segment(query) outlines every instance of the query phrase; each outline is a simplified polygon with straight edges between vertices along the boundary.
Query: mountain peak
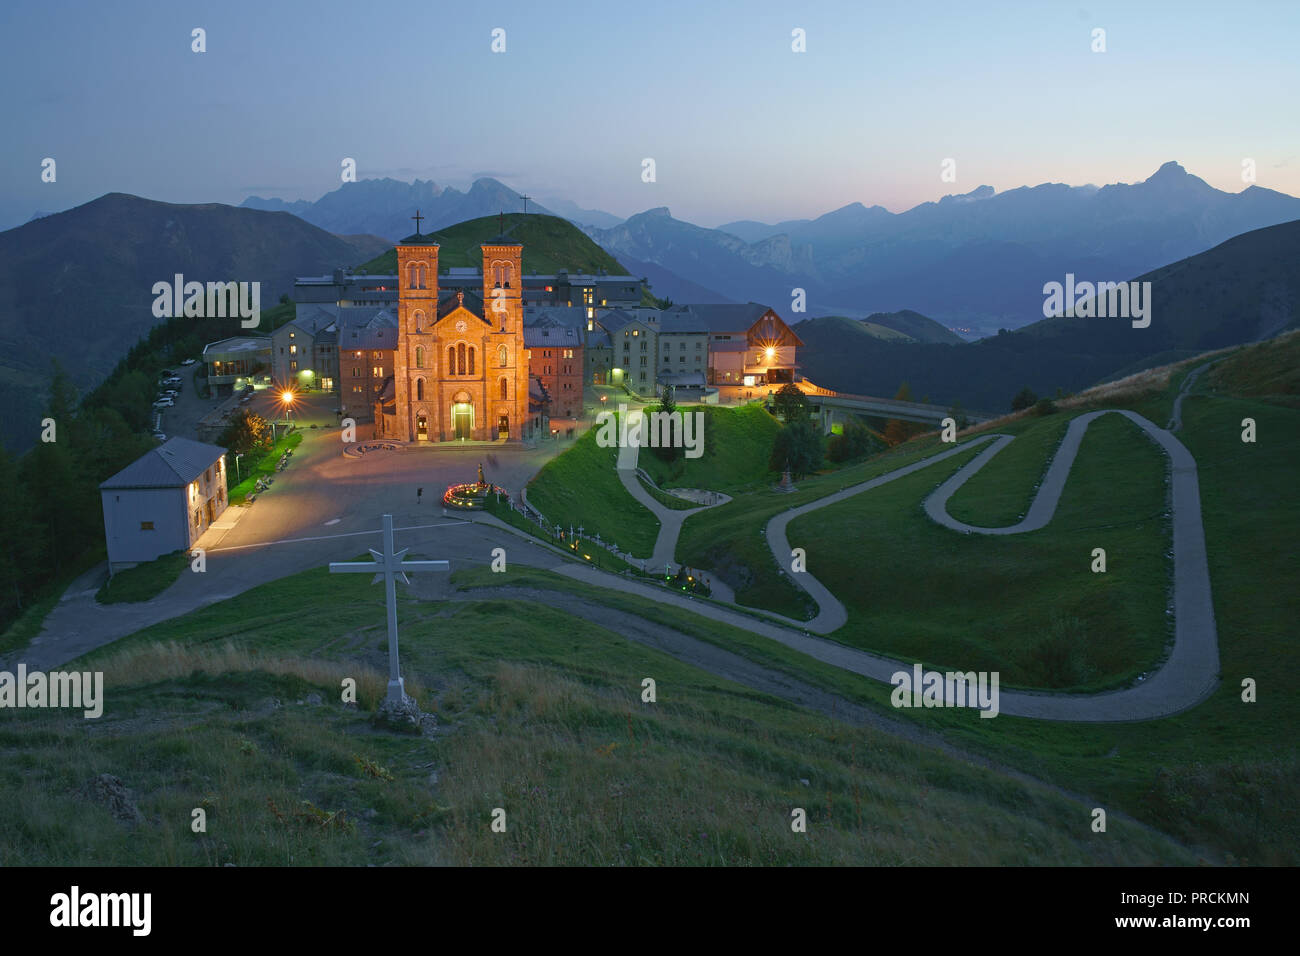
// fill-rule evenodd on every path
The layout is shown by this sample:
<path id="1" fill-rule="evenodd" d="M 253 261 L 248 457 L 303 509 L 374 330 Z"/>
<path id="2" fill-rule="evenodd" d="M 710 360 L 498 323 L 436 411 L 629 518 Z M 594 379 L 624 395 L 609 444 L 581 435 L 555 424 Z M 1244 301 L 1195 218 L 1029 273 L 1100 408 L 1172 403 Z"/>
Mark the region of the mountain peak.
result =
<path id="1" fill-rule="evenodd" d="M 642 215 L 648 217 L 671 218 L 669 207 L 665 206 L 661 206 L 646 210 Z"/>
<path id="2" fill-rule="evenodd" d="M 1175 181 L 1180 180 L 1189 175 L 1184 167 L 1176 161 L 1168 161 L 1160 166 L 1159 169 L 1145 182 L 1166 181 Z"/>

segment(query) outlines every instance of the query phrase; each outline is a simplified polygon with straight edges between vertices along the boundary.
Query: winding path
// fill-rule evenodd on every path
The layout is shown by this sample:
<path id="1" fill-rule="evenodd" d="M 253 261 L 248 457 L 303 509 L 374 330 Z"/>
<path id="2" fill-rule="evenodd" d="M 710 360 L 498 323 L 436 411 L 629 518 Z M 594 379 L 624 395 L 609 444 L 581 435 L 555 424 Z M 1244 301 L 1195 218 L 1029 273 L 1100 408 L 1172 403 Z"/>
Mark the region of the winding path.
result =
<path id="1" fill-rule="evenodd" d="M 1193 456 L 1173 434 L 1131 411 L 1110 410 L 1085 413 L 1072 420 L 1024 520 L 1004 528 L 982 528 L 955 520 L 947 512 L 947 502 L 956 491 L 1014 439 L 1007 435 L 984 435 L 975 442 L 993 442 L 925 499 L 925 512 L 934 521 L 957 532 L 1002 535 L 1032 532 L 1047 526 L 1055 512 L 1083 436 L 1091 422 L 1103 414 L 1122 414 L 1141 428 L 1164 450 L 1171 463 L 1175 637 L 1172 653 L 1156 673 L 1134 687 L 1093 695 L 1005 691 L 1001 692 L 1001 712 L 1033 718 L 1078 721 L 1115 721 L 1152 719 L 1186 710 L 1208 697 L 1219 683 L 1219 658 L 1196 465 Z M 972 448 L 973 441 L 774 517 L 768 524 L 768 539 L 774 558 L 784 567 L 791 553 L 785 529 L 791 519 L 837 502 Z M 818 601 L 820 612 L 807 626 L 824 634 L 848 621 L 843 605 L 811 574 L 804 572 L 791 577 Z"/>

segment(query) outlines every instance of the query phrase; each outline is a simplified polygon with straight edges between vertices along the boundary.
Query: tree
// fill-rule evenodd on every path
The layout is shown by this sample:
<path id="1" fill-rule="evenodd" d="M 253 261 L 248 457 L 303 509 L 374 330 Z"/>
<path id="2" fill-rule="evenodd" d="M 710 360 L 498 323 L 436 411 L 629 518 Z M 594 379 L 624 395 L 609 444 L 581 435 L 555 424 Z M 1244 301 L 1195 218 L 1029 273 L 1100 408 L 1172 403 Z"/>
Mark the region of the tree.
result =
<path id="1" fill-rule="evenodd" d="M 230 454 L 246 454 L 253 451 L 269 448 L 272 442 L 272 430 L 267 420 L 247 409 L 241 409 L 232 419 L 230 423 L 218 438 L 218 444 L 226 448 Z"/>
<path id="2" fill-rule="evenodd" d="M 1036 395 L 1028 386 L 1024 386 L 1013 398 L 1011 402 L 1011 411 L 1020 411 L 1034 405 L 1038 400 Z"/>
<path id="3" fill-rule="evenodd" d="M 822 435 L 814 423 L 805 419 L 792 422 L 786 425 L 777 433 L 768 467 L 774 472 L 783 472 L 788 466 L 794 478 L 798 478 L 815 471 L 821 464 L 824 457 Z"/>
<path id="4" fill-rule="evenodd" d="M 776 393 L 773 400 L 774 411 L 787 423 L 802 419 L 806 416 L 807 400 L 802 390 L 792 383 L 786 383 Z"/>
<path id="5" fill-rule="evenodd" d="M 676 410 L 675 395 L 675 386 L 671 385 L 665 385 L 661 395 L 660 410 L 667 413 L 672 413 Z"/>
<path id="6" fill-rule="evenodd" d="M 922 432 L 925 428 L 923 424 L 912 422 L 905 422 L 899 419 L 890 419 L 886 424 L 884 436 L 889 445 L 897 445 Z M 898 401 L 914 402 L 908 381 L 903 381 L 893 398 Z"/>
<path id="7" fill-rule="evenodd" d="M 831 461 L 839 463 L 862 457 L 877 450 L 881 444 L 875 435 L 864 425 L 856 421 L 849 421 L 844 426 L 842 433 L 833 435 L 829 438 L 827 456 Z"/>

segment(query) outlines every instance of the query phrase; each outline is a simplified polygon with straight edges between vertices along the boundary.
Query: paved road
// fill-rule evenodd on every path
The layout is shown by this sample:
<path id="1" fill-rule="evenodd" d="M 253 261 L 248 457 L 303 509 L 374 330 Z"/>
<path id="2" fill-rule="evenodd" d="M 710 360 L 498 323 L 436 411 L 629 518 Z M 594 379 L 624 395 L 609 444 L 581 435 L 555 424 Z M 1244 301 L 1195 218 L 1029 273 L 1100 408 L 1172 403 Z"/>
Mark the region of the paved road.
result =
<path id="1" fill-rule="evenodd" d="M 675 550 L 684 521 L 690 516 L 713 507 L 717 507 L 729 500 L 724 496 L 715 504 L 680 510 L 667 507 L 645 490 L 637 476 L 639 445 L 630 442 L 619 448 L 616 466 L 618 477 L 630 495 L 654 514 L 661 524 L 648 566 L 651 569 L 663 568 L 667 565 L 676 565 Z M 642 434 L 644 414 L 641 408 L 627 412 L 629 433 L 641 434 L 644 440 L 648 440 L 648 433 Z M 709 575 L 708 580 L 715 595 L 734 599 L 734 592 L 722 582 Z"/>
<path id="2" fill-rule="evenodd" d="M 836 503 L 911 474 L 997 436 L 982 436 L 919 461 L 774 516 L 767 524 L 765 534 L 773 555 L 779 567 L 789 569 L 792 565 L 792 549 L 787 536 L 787 527 L 790 521 L 805 514 Z M 841 602 L 810 572 L 788 573 L 789 577 L 812 596 L 819 606 L 819 613 L 804 625 L 809 630 L 822 634 L 833 632 L 847 623 L 847 612 Z"/>
<path id="3" fill-rule="evenodd" d="M 993 442 L 926 498 L 924 506 L 929 518 L 959 533 L 1006 535 L 1031 532 L 1045 527 L 1053 517 L 1086 428 L 1100 415 L 1122 414 L 1143 429 L 1165 452 L 1171 462 L 1172 523 L 1173 527 L 1175 643 L 1170 655 L 1157 672 L 1131 688 L 1094 695 L 1001 691 L 1001 712 L 1026 717 L 1084 722 L 1146 720 L 1174 714 L 1200 703 L 1212 693 L 1219 683 L 1219 656 L 1195 460 L 1178 439 L 1135 412 L 1115 410 L 1086 413 L 1072 420 L 1024 520 L 1004 528 L 983 528 L 960 522 L 948 515 L 945 505 L 951 496 L 1014 438 L 1009 435 L 987 435 L 978 440 Z M 790 551 L 784 528 L 791 518 L 828 505 L 920 469 L 971 447 L 971 442 L 777 516 L 768 524 L 768 539 L 777 562 L 788 562 Z M 847 621 L 843 605 L 808 572 L 790 576 L 817 599 L 822 610 L 807 628 L 824 634 Z M 881 679 L 878 666 L 862 672 Z"/>
<path id="4" fill-rule="evenodd" d="M 912 663 L 865 652 L 804 631 L 576 564 L 484 515 L 471 522 L 447 517 L 427 498 L 417 506 L 412 493 L 419 480 L 429 496 L 452 480 L 466 480 L 482 448 L 403 451 L 356 461 L 341 458 L 335 437 L 313 436 L 303 443 L 295 464 L 253 508 L 267 507 L 223 530 L 208 551 L 208 572 L 185 575 L 165 593 L 147 604 L 98 606 L 84 580 L 70 589 L 29 651 L 20 656 L 33 669 L 48 669 L 141 628 L 243 592 L 263 582 L 357 555 L 378 541 L 380 513 L 395 514 L 400 547 L 410 547 L 412 555 L 452 559 L 452 567 L 489 561 L 492 548 L 507 542 L 509 561 L 556 571 L 595 587 L 614 589 L 693 612 L 763 636 L 836 667 L 883 682 Z M 1144 428 L 1166 451 L 1173 463 L 1176 643 L 1171 659 L 1151 678 L 1135 688 L 1089 696 L 1003 691 L 1001 713 L 1043 719 L 1095 722 L 1156 719 L 1194 705 L 1215 689 L 1218 669 L 1217 648 L 1194 459 L 1176 438 L 1131 412 L 1121 412 Z M 910 474 L 973 446 L 971 441 L 778 516 L 769 523 L 769 538 L 778 561 L 790 554 L 784 528 L 791 518 Z M 1084 429 L 1099 413 L 1089 413 L 1073 421 L 1034 503 L 1053 512 Z M 508 474 L 535 471 L 541 462 L 535 452 L 506 448 L 493 451 L 500 459 L 489 479 L 512 488 Z M 988 434 L 975 442 L 1001 439 L 954 475 L 965 481 L 1011 439 Z M 342 485 L 348 506 L 335 518 L 323 518 L 339 500 L 326 492 Z M 946 500 L 958 485 L 948 481 L 929 500 Z M 968 529 L 943 513 L 944 525 Z M 800 574 L 795 579 L 808 586 L 816 579 Z M 1058 460 L 1064 461 L 1058 480 L 1052 476 Z M 973 532 L 1000 533 L 1006 529 L 969 529 Z"/>

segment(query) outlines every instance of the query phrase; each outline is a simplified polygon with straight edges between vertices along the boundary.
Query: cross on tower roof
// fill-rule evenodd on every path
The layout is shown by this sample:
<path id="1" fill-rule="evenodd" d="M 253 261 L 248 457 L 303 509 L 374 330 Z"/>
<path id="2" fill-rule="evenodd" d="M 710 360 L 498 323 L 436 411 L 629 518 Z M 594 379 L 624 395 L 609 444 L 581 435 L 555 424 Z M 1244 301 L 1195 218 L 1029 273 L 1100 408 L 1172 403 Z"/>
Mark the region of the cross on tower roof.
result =
<path id="1" fill-rule="evenodd" d="M 418 208 L 416 214 L 411 218 L 416 221 L 416 236 L 420 235 L 420 224 L 423 218 L 427 218 L 421 215 Z"/>
<path id="2" fill-rule="evenodd" d="M 375 573 L 373 584 L 384 578 L 386 586 L 387 618 L 390 674 L 387 691 L 388 700 L 398 705 L 405 701 L 404 682 L 400 675 L 398 652 L 395 580 L 399 578 L 406 584 L 410 583 L 405 571 L 449 571 L 449 562 L 445 560 L 403 561 L 408 549 L 395 552 L 393 521 L 391 513 L 383 516 L 383 553 L 370 549 L 374 561 L 350 562 L 330 562 L 329 569 L 331 573 Z"/>

